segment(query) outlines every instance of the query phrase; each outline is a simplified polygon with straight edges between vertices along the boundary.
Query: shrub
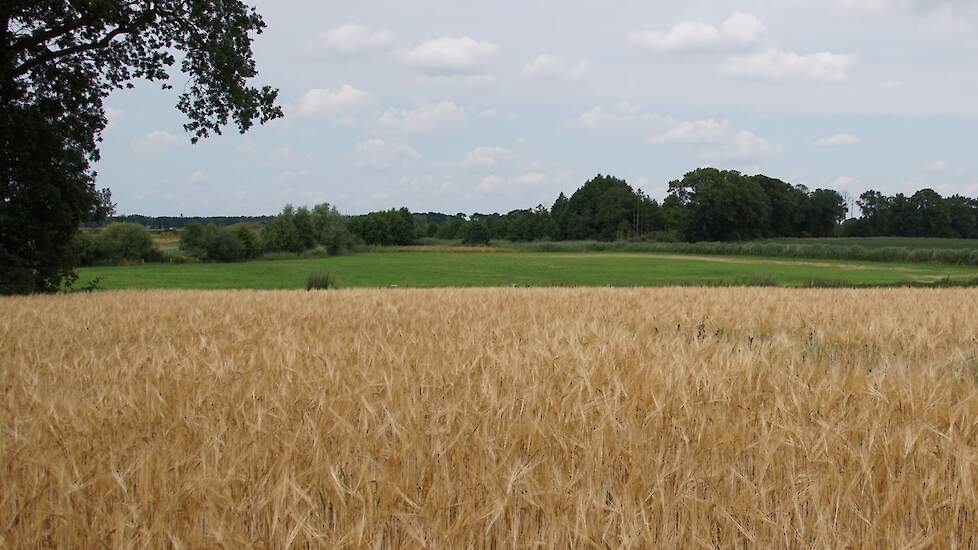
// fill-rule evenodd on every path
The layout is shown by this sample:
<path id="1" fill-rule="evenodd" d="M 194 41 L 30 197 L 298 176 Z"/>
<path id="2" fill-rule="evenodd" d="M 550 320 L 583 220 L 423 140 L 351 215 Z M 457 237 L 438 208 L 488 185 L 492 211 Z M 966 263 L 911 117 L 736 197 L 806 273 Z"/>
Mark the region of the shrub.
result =
<path id="1" fill-rule="evenodd" d="M 233 229 L 219 227 L 215 225 L 189 224 L 181 234 L 180 249 L 187 254 L 205 261 L 222 262 L 233 262 L 257 257 L 260 253 L 260 243 L 258 235 L 251 229 L 244 226 Z"/>
<path id="2" fill-rule="evenodd" d="M 188 254 L 182 251 L 170 250 L 163 253 L 163 261 L 172 264 L 192 264 L 202 262 L 199 258 Z"/>
<path id="3" fill-rule="evenodd" d="M 321 271 L 311 273 L 307 279 L 307 291 L 316 290 L 327 290 L 337 288 L 336 276 L 331 273 Z"/>
<path id="4" fill-rule="evenodd" d="M 130 223 L 112 223 L 100 231 L 94 232 L 80 231 L 75 238 L 75 248 L 81 265 L 136 263 L 148 261 L 158 261 L 162 259 L 162 255 L 153 242 L 150 232 L 142 225 Z"/>
<path id="5" fill-rule="evenodd" d="M 260 235 L 258 232 L 247 226 L 242 225 L 233 229 L 232 233 L 240 242 L 243 248 L 244 257 L 248 259 L 256 258 L 260 256 L 262 251 L 262 245 Z"/>

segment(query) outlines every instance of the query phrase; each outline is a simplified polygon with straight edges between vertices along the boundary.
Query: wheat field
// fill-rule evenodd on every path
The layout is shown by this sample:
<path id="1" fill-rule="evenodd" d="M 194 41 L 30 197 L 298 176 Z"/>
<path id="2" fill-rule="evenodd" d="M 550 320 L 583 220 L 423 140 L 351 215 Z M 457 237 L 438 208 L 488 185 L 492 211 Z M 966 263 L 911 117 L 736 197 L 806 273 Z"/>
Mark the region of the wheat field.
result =
<path id="1" fill-rule="evenodd" d="M 314 292 L 129 292 L 0 299 L 0 548 L 61 548 L 965 548 L 978 548 L 978 293 L 966 290 L 688 289 L 579 289 L 361 290 Z"/>

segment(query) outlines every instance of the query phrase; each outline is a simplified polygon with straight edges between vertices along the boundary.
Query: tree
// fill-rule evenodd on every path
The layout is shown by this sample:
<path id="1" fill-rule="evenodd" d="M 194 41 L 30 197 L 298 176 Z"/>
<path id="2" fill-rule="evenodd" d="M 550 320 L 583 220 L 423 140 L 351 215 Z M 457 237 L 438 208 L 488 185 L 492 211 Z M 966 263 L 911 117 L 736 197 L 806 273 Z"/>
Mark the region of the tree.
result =
<path id="1" fill-rule="evenodd" d="M 312 249 L 316 247 L 318 243 L 314 222 L 312 215 L 308 208 L 301 207 L 296 210 L 293 218 L 298 237 L 299 242 L 297 251 L 303 251 Z"/>
<path id="2" fill-rule="evenodd" d="M 806 222 L 807 235 L 814 237 L 829 237 L 833 236 L 835 228 L 839 223 L 845 219 L 847 209 L 845 201 L 837 191 L 825 189 L 818 189 L 809 195 Z"/>
<path id="3" fill-rule="evenodd" d="M 409 245 L 415 243 L 416 235 L 414 225 L 414 219 L 409 210 L 403 207 L 397 210 L 388 212 L 389 222 L 392 244 L 399 245 Z"/>
<path id="4" fill-rule="evenodd" d="M 196 0 L 0 0 L 0 267 L 0 293 L 53 292 L 72 279 L 77 256 L 70 246 L 81 222 L 105 214 L 105 196 L 96 190 L 92 164 L 100 158 L 97 145 L 106 122 L 103 100 L 115 90 L 131 87 L 136 78 L 160 82 L 168 89 L 169 68 L 178 63 L 187 80 L 176 106 L 187 117 L 184 127 L 194 143 L 232 123 L 243 133 L 257 121 L 263 123 L 283 115 L 276 103 L 277 91 L 269 87 L 255 88 L 247 82 L 257 75 L 251 47 L 253 34 L 260 33 L 266 25 L 256 11 L 239 0 L 204 2 Z"/>
<path id="5" fill-rule="evenodd" d="M 181 233 L 180 246 L 181 250 L 192 256 L 206 261 L 221 262 L 232 262 L 257 257 L 261 251 L 261 247 L 257 233 L 247 226 L 229 227 L 220 227 L 214 224 L 195 224 L 187 226 Z"/>
<path id="6" fill-rule="evenodd" d="M 557 234 L 562 238 L 573 239 L 595 239 L 608 241 L 630 237 L 661 228 L 652 224 L 659 220 L 657 204 L 642 193 L 638 193 L 622 179 L 599 175 L 587 182 L 567 200 L 561 195 L 555 203 L 553 209 Z"/>
<path id="7" fill-rule="evenodd" d="M 875 190 L 870 190 L 861 194 L 856 203 L 862 214 L 857 224 L 854 236 L 861 236 L 870 237 L 888 235 L 891 229 L 891 222 L 890 218 L 891 202 L 890 198 Z"/>
<path id="8" fill-rule="evenodd" d="M 261 253 L 262 249 L 262 245 L 259 234 L 249 226 L 241 225 L 231 230 L 233 234 L 242 245 L 243 258 L 248 259 L 257 258 Z"/>
<path id="9" fill-rule="evenodd" d="M 262 228 L 262 240 L 266 250 L 274 252 L 292 252 L 296 253 L 304 251 L 303 245 L 296 222 L 296 213 L 293 206 L 287 205 L 283 210 L 281 214 Z"/>
<path id="10" fill-rule="evenodd" d="M 353 246 L 353 239 L 348 229 L 346 219 L 335 207 L 327 203 L 323 203 L 315 206 L 312 210 L 313 223 L 317 242 L 326 248 L 329 254 L 334 255 L 348 251 Z"/>
<path id="11" fill-rule="evenodd" d="M 722 241 L 755 239 L 770 234 L 771 202 L 760 183 L 745 176 L 736 171 L 722 171 L 712 168 L 701 168 L 686 174 L 682 180 L 671 182 L 669 186 L 670 198 L 666 200 L 669 208 L 684 208 L 688 211 L 682 216 L 672 215 L 683 222 L 684 237 L 691 241 Z"/>
<path id="12" fill-rule="evenodd" d="M 916 236 L 927 237 L 949 237 L 953 235 L 951 213 L 949 206 L 941 195 L 932 189 L 923 189 L 916 192 L 910 199 L 914 208 L 914 215 L 913 224 Z"/>
<path id="13" fill-rule="evenodd" d="M 978 238 L 978 199 L 964 197 L 959 195 L 955 195 L 945 199 L 950 213 L 952 234 L 959 238 Z"/>
<path id="14" fill-rule="evenodd" d="M 560 192 L 551 209 L 551 215 L 554 226 L 554 240 L 564 240 L 570 238 L 570 223 L 571 213 L 569 209 L 569 201 L 563 192 Z"/>
<path id="15" fill-rule="evenodd" d="M 112 223 L 98 234 L 99 245 L 105 257 L 115 262 L 128 261 L 142 261 L 150 259 L 154 256 L 155 247 L 150 232 L 142 225 L 127 223 Z"/>
<path id="16" fill-rule="evenodd" d="M 463 244 L 468 245 L 489 245 L 491 237 L 488 225 L 485 220 L 475 220 L 466 225 L 463 238 Z"/>
<path id="17" fill-rule="evenodd" d="M 756 175 L 749 178 L 760 185 L 768 199 L 770 206 L 770 223 L 765 233 L 765 237 L 790 237 L 799 236 L 802 232 L 805 219 L 805 204 L 808 197 L 804 188 L 794 187 L 783 181 L 762 175 Z"/>

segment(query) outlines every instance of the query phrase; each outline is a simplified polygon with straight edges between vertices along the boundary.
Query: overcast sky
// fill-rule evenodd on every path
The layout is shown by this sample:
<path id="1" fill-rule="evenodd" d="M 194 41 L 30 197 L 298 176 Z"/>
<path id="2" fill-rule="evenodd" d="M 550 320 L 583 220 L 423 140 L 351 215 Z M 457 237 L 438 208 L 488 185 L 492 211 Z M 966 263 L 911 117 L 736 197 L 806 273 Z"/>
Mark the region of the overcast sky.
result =
<path id="1" fill-rule="evenodd" d="M 240 136 L 234 131 L 191 147 L 172 93 L 147 85 L 109 97 L 110 125 L 104 136 L 98 183 L 111 188 L 121 214 L 220 215 L 275 213 L 285 204 L 335 203 L 345 214 L 405 206 L 415 211 L 488 212 L 550 204 L 560 191 L 571 192 L 597 173 L 615 175 L 661 199 L 669 182 L 702 165 L 770 175 L 812 188 L 829 187 L 857 194 L 871 187 L 891 194 L 930 187 L 942 193 L 978 195 L 978 0 L 685 0 L 536 0 L 479 2 L 460 0 L 325 2 L 262 0 L 255 3 L 270 27 L 254 44 L 262 82 L 279 87 L 286 118 Z"/>

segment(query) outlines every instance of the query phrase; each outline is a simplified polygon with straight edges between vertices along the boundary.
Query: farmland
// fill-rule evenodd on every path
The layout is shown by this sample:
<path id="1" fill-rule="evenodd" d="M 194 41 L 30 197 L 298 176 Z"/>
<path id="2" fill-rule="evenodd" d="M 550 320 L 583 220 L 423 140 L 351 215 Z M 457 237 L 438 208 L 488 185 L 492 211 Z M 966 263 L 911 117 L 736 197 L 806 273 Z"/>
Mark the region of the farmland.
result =
<path id="1" fill-rule="evenodd" d="M 411 249 L 401 252 L 379 252 L 329 258 L 243 262 L 224 264 L 148 264 L 131 266 L 86 268 L 79 271 L 81 284 L 98 278 L 102 287 L 108 289 L 142 288 L 223 289 L 276 289 L 303 288 L 308 275 L 315 271 L 328 271 L 335 274 L 341 287 L 384 287 L 395 285 L 402 287 L 533 286 L 653 286 L 767 283 L 789 286 L 803 286 L 811 283 L 844 284 L 861 286 L 888 285 L 909 282 L 930 282 L 948 277 L 954 280 L 971 280 L 978 277 L 978 267 L 920 263 L 912 264 L 770 258 L 750 258 L 657 254 L 485 252 L 456 252 Z"/>
<path id="2" fill-rule="evenodd" d="M 0 441 L 0 545 L 26 547 L 569 547 L 974 547 L 976 540 L 978 453 L 978 304 L 973 291 L 920 289 L 597 289 L 344 290 L 327 292 L 155 291 L 4 299 L 0 304 L 0 405 L 5 420 Z"/>

